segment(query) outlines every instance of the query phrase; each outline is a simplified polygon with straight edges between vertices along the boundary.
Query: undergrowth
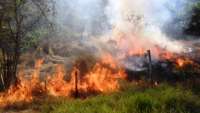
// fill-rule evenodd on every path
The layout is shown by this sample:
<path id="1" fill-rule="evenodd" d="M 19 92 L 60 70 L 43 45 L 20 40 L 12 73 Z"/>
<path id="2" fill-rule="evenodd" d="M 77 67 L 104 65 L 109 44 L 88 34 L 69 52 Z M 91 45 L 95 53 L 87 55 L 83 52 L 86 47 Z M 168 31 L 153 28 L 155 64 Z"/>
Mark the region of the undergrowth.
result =
<path id="1" fill-rule="evenodd" d="M 154 88 L 143 88 L 129 84 L 130 85 L 126 84 L 125 88 L 120 91 L 110 94 L 104 94 L 92 97 L 90 97 L 86 99 L 68 99 L 58 98 L 53 100 L 51 99 L 45 99 L 45 100 L 41 106 L 39 107 L 39 111 L 42 113 L 200 113 L 200 100 L 199 96 L 194 94 L 190 90 L 186 90 L 183 88 L 179 86 L 175 87 L 164 84 Z"/>

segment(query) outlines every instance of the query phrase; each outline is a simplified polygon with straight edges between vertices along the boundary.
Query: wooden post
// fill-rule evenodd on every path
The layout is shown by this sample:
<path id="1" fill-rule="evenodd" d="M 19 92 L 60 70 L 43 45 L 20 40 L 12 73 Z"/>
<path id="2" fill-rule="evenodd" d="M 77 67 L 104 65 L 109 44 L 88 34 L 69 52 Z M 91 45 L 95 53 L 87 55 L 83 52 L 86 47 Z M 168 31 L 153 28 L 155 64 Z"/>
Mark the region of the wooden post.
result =
<path id="1" fill-rule="evenodd" d="M 1 79 L 2 84 L 4 89 L 5 89 L 4 77 L 3 77 L 2 73 L 0 73 Z"/>
<path id="2" fill-rule="evenodd" d="M 151 84 L 153 83 L 152 69 L 152 65 L 151 52 L 150 50 L 147 50 L 148 64 L 148 73 Z"/>
<path id="3" fill-rule="evenodd" d="M 45 91 L 47 94 L 47 77 L 45 80 Z"/>
<path id="4" fill-rule="evenodd" d="M 75 71 L 75 98 L 78 98 L 79 94 L 78 87 L 78 75 L 79 75 L 78 71 Z"/>
<path id="5" fill-rule="evenodd" d="M 3 63 L 0 61 L 0 78 L 1 78 L 1 82 L 3 86 L 3 90 L 5 90 L 7 88 L 5 87 L 4 76 L 3 76 Z M 1 60 L 1 59 L 0 59 Z"/>

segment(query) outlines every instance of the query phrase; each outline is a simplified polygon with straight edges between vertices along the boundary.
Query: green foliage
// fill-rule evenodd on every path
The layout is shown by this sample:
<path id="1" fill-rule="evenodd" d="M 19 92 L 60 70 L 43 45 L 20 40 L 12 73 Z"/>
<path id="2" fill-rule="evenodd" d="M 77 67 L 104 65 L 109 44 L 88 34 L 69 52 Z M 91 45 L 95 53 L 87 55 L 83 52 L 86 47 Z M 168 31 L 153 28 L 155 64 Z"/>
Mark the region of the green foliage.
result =
<path id="1" fill-rule="evenodd" d="M 27 50 L 37 48 L 37 47 L 39 43 L 42 39 L 44 37 L 49 33 L 48 30 L 44 29 L 37 29 L 37 30 L 30 32 L 29 32 L 24 40 L 22 40 L 23 46 L 22 44 L 22 49 L 21 47 L 22 52 Z"/>
<path id="2" fill-rule="evenodd" d="M 155 102 L 151 99 L 153 98 L 147 95 L 141 94 L 140 96 L 139 94 L 135 101 L 135 109 L 137 113 L 152 113 L 154 108 L 153 107 L 155 106 Z"/>
<path id="3" fill-rule="evenodd" d="M 58 98 L 52 101 L 52 99 L 46 99 L 44 104 L 40 107 L 41 112 L 44 113 L 200 113 L 200 98 L 196 95 L 191 92 L 180 87 L 174 87 L 167 85 L 161 85 L 160 87 L 147 89 L 130 88 L 127 90 L 121 91 L 107 95 L 100 95 L 98 96 L 85 99 L 68 99 Z M 129 87 L 134 87 L 131 83 Z"/>
<path id="4" fill-rule="evenodd" d="M 200 105 L 198 101 L 199 101 L 199 98 L 196 96 L 192 94 L 193 93 L 189 91 L 185 91 L 180 89 L 169 89 L 164 92 L 165 93 L 163 97 L 161 99 L 164 105 L 164 111 L 166 111 L 166 113 L 199 113 L 200 111 L 199 112 L 200 108 L 199 110 Z"/>
<path id="5" fill-rule="evenodd" d="M 200 2 L 198 2 L 194 4 L 194 7 L 200 9 Z"/>
<path id="6" fill-rule="evenodd" d="M 190 10 L 191 8 L 190 14 L 191 16 L 190 21 L 186 29 L 185 28 L 185 33 L 191 35 L 198 36 L 196 37 L 197 39 L 199 35 L 200 36 L 199 30 L 200 26 L 200 21 L 199 23 L 200 15 L 200 2 L 198 1 L 194 2 L 192 2 L 193 4 L 192 3 Z"/>
<path id="7" fill-rule="evenodd" d="M 16 4 L 19 5 L 23 4 L 24 2 L 25 4 L 25 0 L 16 0 Z"/>

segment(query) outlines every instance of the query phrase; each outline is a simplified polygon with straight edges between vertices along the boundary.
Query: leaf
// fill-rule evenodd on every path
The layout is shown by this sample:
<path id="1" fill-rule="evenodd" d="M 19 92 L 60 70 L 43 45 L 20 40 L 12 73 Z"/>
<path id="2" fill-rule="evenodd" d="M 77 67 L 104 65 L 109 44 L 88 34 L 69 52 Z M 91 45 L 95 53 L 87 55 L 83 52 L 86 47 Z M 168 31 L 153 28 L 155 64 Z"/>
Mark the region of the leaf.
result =
<path id="1" fill-rule="evenodd" d="M 19 5 L 21 4 L 23 0 L 16 0 L 16 4 Z"/>

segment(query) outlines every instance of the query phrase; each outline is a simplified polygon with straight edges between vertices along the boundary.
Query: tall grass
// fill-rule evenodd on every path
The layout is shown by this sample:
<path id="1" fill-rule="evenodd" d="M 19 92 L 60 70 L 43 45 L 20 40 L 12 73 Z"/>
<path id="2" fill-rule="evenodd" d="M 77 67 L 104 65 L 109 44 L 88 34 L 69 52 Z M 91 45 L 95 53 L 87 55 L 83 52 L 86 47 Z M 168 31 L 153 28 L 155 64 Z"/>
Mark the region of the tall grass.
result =
<path id="1" fill-rule="evenodd" d="M 100 95 L 98 96 L 85 99 L 68 99 L 58 98 L 53 101 L 51 100 L 53 99 L 46 99 L 44 103 L 40 107 L 40 111 L 43 113 L 200 113 L 200 99 L 199 97 L 188 90 L 184 90 L 183 88 L 179 87 L 174 87 L 166 85 L 162 85 L 156 88 L 144 89 L 135 88 L 135 87 L 131 85 L 125 90 L 121 91 L 107 95 Z"/>

